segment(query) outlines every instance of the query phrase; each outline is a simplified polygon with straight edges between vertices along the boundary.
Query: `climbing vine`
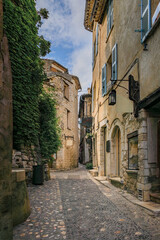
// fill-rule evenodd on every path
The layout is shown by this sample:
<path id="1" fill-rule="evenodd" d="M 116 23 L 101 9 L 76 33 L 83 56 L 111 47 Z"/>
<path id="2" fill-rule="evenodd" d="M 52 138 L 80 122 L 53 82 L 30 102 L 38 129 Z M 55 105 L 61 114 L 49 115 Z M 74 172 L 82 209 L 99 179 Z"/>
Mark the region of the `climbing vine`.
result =
<path id="1" fill-rule="evenodd" d="M 48 160 L 50 160 L 52 155 L 57 152 L 60 146 L 61 146 L 60 133 L 60 129 L 58 125 L 58 120 L 56 116 L 56 102 L 53 95 L 53 91 L 52 89 L 48 89 L 48 93 L 43 90 L 42 94 L 40 96 L 39 106 L 40 112 L 40 135 L 39 140 L 41 152 L 42 157 Z"/>
<path id="2" fill-rule="evenodd" d="M 40 130 L 40 125 L 39 120 L 40 116 L 39 107 L 39 95 L 42 90 L 43 82 L 45 79 L 45 75 L 43 71 L 43 65 L 40 57 L 41 53 L 43 56 L 50 51 L 50 43 L 44 40 L 43 36 L 39 37 L 38 34 L 38 28 L 41 24 L 41 17 L 36 9 L 34 0 L 4 0 L 4 29 L 6 34 L 8 38 L 13 80 L 13 140 L 14 148 L 19 149 L 22 145 L 26 146 L 35 145 L 37 144 Z M 42 11 L 45 15 L 47 19 L 48 11 Z"/>

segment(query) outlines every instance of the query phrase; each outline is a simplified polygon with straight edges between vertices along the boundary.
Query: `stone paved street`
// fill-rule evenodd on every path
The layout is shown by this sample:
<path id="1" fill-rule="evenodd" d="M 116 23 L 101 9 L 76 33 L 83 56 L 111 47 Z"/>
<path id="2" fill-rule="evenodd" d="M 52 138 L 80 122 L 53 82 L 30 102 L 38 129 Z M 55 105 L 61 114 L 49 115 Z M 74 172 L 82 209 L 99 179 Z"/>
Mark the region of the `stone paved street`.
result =
<path id="1" fill-rule="evenodd" d="M 83 167 L 72 171 L 62 172 L 52 172 L 52 179 L 41 186 L 30 186 L 29 190 L 32 212 L 26 222 L 14 228 L 14 240 L 28 240 L 41 239 L 64 240 L 62 239 L 71 240 L 136 240 L 141 239 L 156 240 L 160 239 L 160 216 L 155 216 L 150 212 L 141 207 L 136 205 L 124 198 L 120 191 L 109 184 L 109 188 L 103 185 L 92 178 Z"/>

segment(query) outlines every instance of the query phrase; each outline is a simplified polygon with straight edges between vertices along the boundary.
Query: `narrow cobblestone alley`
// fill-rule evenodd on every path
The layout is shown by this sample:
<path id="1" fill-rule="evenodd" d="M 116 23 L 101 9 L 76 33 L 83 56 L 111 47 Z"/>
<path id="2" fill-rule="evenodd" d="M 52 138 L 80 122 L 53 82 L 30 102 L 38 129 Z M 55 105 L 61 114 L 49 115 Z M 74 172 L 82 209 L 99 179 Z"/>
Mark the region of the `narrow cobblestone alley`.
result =
<path id="1" fill-rule="evenodd" d="M 109 188 L 103 185 L 92 178 L 85 169 L 81 168 L 72 171 L 60 172 L 51 172 L 52 179 L 41 186 L 30 186 L 29 190 L 32 212 L 26 222 L 14 228 L 14 240 L 32 240 L 36 239 L 71 240 L 111 240 L 115 239 L 130 240 L 143 239 L 156 240 L 160 239 L 160 217 L 154 215 L 124 198 L 117 189 L 111 186 Z"/>

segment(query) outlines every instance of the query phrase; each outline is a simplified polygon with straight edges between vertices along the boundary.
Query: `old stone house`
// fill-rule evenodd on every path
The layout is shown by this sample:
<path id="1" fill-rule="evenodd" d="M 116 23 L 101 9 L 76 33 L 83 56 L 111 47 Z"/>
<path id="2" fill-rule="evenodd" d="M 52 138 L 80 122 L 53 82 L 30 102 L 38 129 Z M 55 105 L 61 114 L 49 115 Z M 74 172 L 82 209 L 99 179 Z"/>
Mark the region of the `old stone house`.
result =
<path id="1" fill-rule="evenodd" d="M 84 94 L 80 96 L 79 105 L 79 116 L 80 122 L 79 120 L 80 126 L 80 142 L 79 155 L 79 159 L 80 163 L 85 164 L 92 161 L 92 144 L 91 140 L 92 132 L 92 113 L 91 109 L 92 100 L 92 96 L 90 92 L 90 87 L 87 94 Z"/>
<path id="2" fill-rule="evenodd" d="M 92 126 L 93 140 L 93 160 L 94 166 L 97 170 L 98 175 L 107 177 L 114 184 L 118 185 L 123 188 L 134 194 L 140 199 L 146 201 L 152 199 L 157 195 L 153 192 L 159 191 L 160 175 L 160 70 L 160 53 L 159 49 L 160 29 L 160 0 L 143 0 L 139 1 L 125 0 L 86 0 L 84 25 L 87 30 L 93 32 L 93 54 L 92 65 L 93 69 L 92 86 L 92 110 L 93 122 Z"/>
<path id="3" fill-rule="evenodd" d="M 62 146 L 60 150 L 54 156 L 56 161 L 55 166 L 56 169 L 71 169 L 77 167 L 78 163 L 79 151 L 78 125 L 78 91 L 81 87 L 78 77 L 69 74 L 68 69 L 63 66 L 57 62 L 49 59 L 45 59 L 44 62 L 45 63 L 44 68 L 47 75 L 48 81 L 44 84 L 44 88 L 48 90 L 48 87 L 54 88 L 54 92 L 55 98 L 57 102 L 57 117 L 59 118 L 59 122 L 61 130 L 61 136 Z"/>

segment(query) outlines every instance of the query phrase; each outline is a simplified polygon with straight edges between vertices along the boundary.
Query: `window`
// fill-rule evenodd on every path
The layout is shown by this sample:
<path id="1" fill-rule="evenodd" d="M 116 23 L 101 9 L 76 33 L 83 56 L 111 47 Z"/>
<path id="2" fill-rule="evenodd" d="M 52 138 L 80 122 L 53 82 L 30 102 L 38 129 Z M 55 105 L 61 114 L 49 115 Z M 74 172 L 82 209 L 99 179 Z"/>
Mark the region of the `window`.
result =
<path id="1" fill-rule="evenodd" d="M 132 133 L 127 135 L 128 139 L 128 169 L 131 170 L 137 170 L 138 168 L 138 132 L 136 131 Z"/>
<path id="2" fill-rule="evenodd" d="M 108 2 L 107 9 L 107 38 L 109 34 L 113 25 L 113 0 L 109 0 Z"/>
<path id="3" fill-rule="evenodd" d="M 96 83 L 95 81 L 94 88 L 94 110 L 96 106 L 96 100 L 97 96 L 96 91 Z"/>
<path id="4" fill-rule="evenodd" d="M 107 85 L 106 72 L 106 64 L 104 64 L 104 66 L 102 68 L 102 96 L 104 96 L 107 92 Z"/>
<path id="5" fill-rule="evenodd" d="M 151 27 L 151 1 L 149 0 L 141 0 L 141 41 L 143 42 Z"/>
<path id="6" fill-rule="evenodd" d="M 67 99 L 69 99 L 69 85 L 65 83 L 64 84 L 64 97 Z"/>
<path id="7" fill-rule="evenodd" d="M 96 31 L 96 56 L 98 53 L 98 34 L 99 26 L 97 22 Z"/>
<path id="8" fill-rule="evenodd" d="M 94 110 L 94 87 L 92 87 L 92 113 Z"/>
<path id="9" fill-rule="evenodd" d="M 67 111 L 67 129 L 71 130 L 71 115 L 70 117 L 71 113 L 68 109 Z"/>
<path id="10" fill-rule="evenodd" d="M 96 46 L 96 42 L 95 40 L 93 45 L 92 52 L 92 71 L 94 69 L 95 61 L 95 56 Z"/>
<path id="11" fill-rule="evenodd" d="M 115 44 L 112 50 L 112 80 L 117 80 L 117 44 Z"/>

